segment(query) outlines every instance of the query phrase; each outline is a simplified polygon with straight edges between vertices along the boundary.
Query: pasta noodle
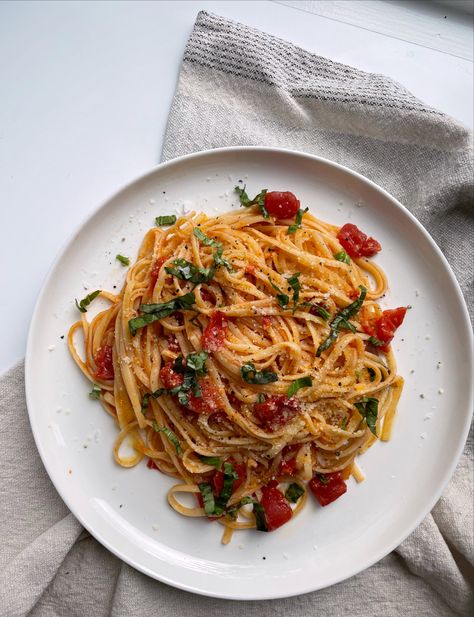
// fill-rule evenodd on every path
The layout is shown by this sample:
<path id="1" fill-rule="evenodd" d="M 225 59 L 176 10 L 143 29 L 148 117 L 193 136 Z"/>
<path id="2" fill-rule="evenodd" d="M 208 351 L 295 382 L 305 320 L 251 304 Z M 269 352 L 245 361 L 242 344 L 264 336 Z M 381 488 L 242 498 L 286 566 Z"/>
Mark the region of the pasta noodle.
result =
<path id="1" fill-rule="evenodd" d="M 129 468 L 147 457 L 148 465 L 179 480 L 169 491 L 168 502 L 182 516 L 214 516 L 224 528 L 223 543 L 227 543 L 236 529 L 273 529 L 281 524 L 275 514 L 281 495 L 293 518 L 305 505 L 308 481 L 314 494 L 342 486 L 351 474 L 360 482 L 364 478 L 354 459 L 376 441 L 389 439 L 404 380 L 397 373 L 393 351 L 371 335 L 368 327 L 383 315 L 377 301 L 387 290 L 387 279 L 378 265 L 362 257 L 340 259 L 339 228 L 300 211 L 300 224 L 288 229 L 292 221 L 266 218 L 264 210 L 254 206 L 210 218 L 203 213 L 190 213 L 167 228 L 154 227 L 146 233 L 135 262 L 129 268 L 121 294 L 99 293 L 111 305 L 88 322 L 85 310 L 69 331 L 69 346 L 75 362 L 94 386 L 93 392 L 120 428 L 113 453 L 118 464 Z M 83 332 L 84 354 L 78 352 L 77 331 Z M 125 439 L 135 452 L 126 456 L 121 451 Z"/>

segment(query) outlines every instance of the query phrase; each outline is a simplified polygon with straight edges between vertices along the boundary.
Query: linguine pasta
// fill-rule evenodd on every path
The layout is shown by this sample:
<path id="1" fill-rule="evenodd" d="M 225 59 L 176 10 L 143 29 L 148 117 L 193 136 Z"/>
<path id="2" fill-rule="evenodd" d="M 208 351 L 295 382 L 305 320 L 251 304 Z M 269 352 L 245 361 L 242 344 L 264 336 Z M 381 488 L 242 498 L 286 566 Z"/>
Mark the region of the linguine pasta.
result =
<path id="1" fill-rule="evenodd" d="M 344 492 L 346 479 L 352 474 L 358 482 L 364 478 L 354 460 L 379 438 L 388 441 L 404 380 L 397 373 L 393 351 L 370 333 L 383 314 L 377 302 L 387 289 L 387 279 L 378 265 L 365 258 L 348 258 L 338 238 L 339 228 L 299 210 L 299 223 L 271 218 L 256 205 L 215 217 L 193 212 L 166 228 L 154 227 L 146 233 L 135 262 L 130 266 L 121 294 L 100 293 L 111 305 L 88 322 L 85 311 L 69 331 L 69 347 L 75 361 L 94 386 L 93 393 L 116 422 L 119 430 L 113 454 L 118 465 L 131 468 L 146 457 L 148 465 L 178 480 L 168 493 L 168 504 L 183 516 L 216 518 L 224 527 L 223 543 L 228 543 L 234 530 L 252 528 L 271 531 L 304 508 L 308 486 L 322 505 Z M 84 354 L 78 353 L 76 334 L 80 330 L 84 334 Z M 123 455 L 123 440 L 133 445 L 133 454 Z M 196 505 L 190 506 L 184 494 L 191 493 Z"/>

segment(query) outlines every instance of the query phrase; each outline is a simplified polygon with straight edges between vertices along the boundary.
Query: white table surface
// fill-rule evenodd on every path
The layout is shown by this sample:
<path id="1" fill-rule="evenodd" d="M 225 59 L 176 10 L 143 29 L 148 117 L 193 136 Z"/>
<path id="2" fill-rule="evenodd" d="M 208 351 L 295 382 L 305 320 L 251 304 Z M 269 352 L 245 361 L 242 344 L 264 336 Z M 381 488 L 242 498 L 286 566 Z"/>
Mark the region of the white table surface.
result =
<path id="1" fill-rule="evenodd" d="M 227 1 L 91 2 L 0 2 L 0 290 L 0 321 L 2 328 L 0 351 L 0 374 L 24 355 L 28 326 L 41 284 L 55 256 L 76 227 L 113 191 L 159 162 L 166 122 L 185 45 L 198 11 L 202 9 L 257 27 L 327 57 L 369 71 L 384 73 L 398 80 L 420 98 L 473 128 L 472 15 L 454 10 L 454 4 L 446 6 L 429 2 L 306 1 L 258 2 Z"/>

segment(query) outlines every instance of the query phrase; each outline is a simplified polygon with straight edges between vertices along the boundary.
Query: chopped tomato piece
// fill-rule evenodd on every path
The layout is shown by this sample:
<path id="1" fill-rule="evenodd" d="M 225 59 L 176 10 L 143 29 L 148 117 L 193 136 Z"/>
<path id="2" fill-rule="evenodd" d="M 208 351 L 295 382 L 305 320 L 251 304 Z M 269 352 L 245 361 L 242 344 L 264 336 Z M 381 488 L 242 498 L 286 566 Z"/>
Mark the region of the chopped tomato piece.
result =
<path id="1" fill-rule="evenodd" d="M 161 368 L 160 373 L 160 377 L 163 383 L 165 388 L 170 389 L 174 388 L 182 384 L 184 380 L 184 375 L 173 370 L 173 362 L 168 362 Z"/>
<path id="2" fill-rule="evenodd" d="M 95 376 L 99 379 L 110 380 L 114 378 L 113 356 L 113 351 L 111 345 L 101 345 L 97 350 L 94 355 L 94 361 L 97 367 L 95 372 Z"/>
<path id="3" fill-rule="evenodd" d="M 211 479 L 211 485 L 213 489 L 214 496 L 219 496 L 223 488 L 224 484 L 224 473 L 217 469 Z"/>
<path id="4" fill-rule="evenodd" d="M 254 275 L 255 275 L 256 271 L 255 266 L 252 264 L 248 264 L 245 268 L 245 274 Z"/>
<path id="5" fill-rule="evenodd" d="M 300 202 L 292 192 L 283 192 L 273 191 L 265 194 L 265 207 L 270 215 L 277 219 L 289 219 L 295 217 L 300 207 Z"/>
<path id="6" fill-rule="evenodd" d="M 265 511 L 266 523 L 268 531 L 273 531 L 289 521 L 292 517 L 292 510 L 288 502 L 279 489 L 273 486 L 265 486 L 261 488 L 262 492 L 261 504 Z"/>
<path id="7" fill-rule="evenodd" d="M 170 334 L 166 336 L 169 351 L 170 351 L 174 353 L 178 353 L 180 351 L 180 347 L 177 339 L 175 335 L 174 334 Z"/>
<path id="8" fill-rule="evenodd" d="M 222 407 L 222 400 L 219 391 L 216 386 L 206 379 L 198 380 L 201 390 L 201 396 L 197 397 L 192 393 L 190 391 L 188 398 L 188 404 L 185 406 L 192 411 L 199 414 L 211 414 L 219 411 Z"/>
<path id="9" fill-rule="evenodd" d="M 289 399 L 284 395 L 268 397 L 264 402 L 254 404 L 254 413 L 258 419 L 262 422 L 263 426 L 273 431 L 277 430 L 283 426 L 296 415 L 300 412 L 300 402 L 294 397 Z"/>
<path id="10" fill-rule="evenodd" d="M 149 458 L 146 465 L 148 469 L 154 469 L 158 470 L 158 468 L 154 460 L 150 458 Z"/>
<path id="11" fill-rule="evenodd" d="M 335 473 L 321 474 L 316 474 L 309 483 L 309 488 L 322 507 L 326 506 L 337 499 L 347 491 L 347 487 L 342 477 L 341 472 L 333 472 Z"/>
<path id="12" fill-rule="evenodd" d="M 208 352 L 212 352 L 219 351 L 224 346 L 225 338 L 227 331 L 227 324 L 225 316 L 221 311 L 215 311 L 212 315 L 209 322 L 204 331 L 201 339 L 201 343 L 204 350 Z"/>
<path id="13" fill-rule="evenodd" d="M 282 459 L 279 466 L 277 473 L 277 477 L 284 476 L 291 476 L 294 474 L 296 466 L 296 458 L 294 457 L 288 460 Z"/>
<path id="14" fill-rule="evenodd" d="M 262 320 L 262 324 L 265 329 L 268 329 L 272 324 L 272 318 L 269 316 L 263 316 Z"/>
<path id="15" fill-rule="evenodd" d="M 388 346 L 393 339 L 396 331 L 403 321 L 407 311 L 407 307 L 399 307 L 397 308 L 383 311 L 381 316 L 376 320 L 375 324 L 371 324 L 366 327 L 365 331 L 384 343 L 386 344 L 382 347 L 380 346 L 377 348 L 384 352 L 388 351 Z"/>
<path id="16" fill-rule="evenodd" d="M 354 258 L 361 257 L 370 257 L 381 251 L 381 246 L 379 242 L 373 238 L 369 237 L 356 226 L 349 223 L 341 227 L 337 236 L 338 240 L 349 256 Z"/>

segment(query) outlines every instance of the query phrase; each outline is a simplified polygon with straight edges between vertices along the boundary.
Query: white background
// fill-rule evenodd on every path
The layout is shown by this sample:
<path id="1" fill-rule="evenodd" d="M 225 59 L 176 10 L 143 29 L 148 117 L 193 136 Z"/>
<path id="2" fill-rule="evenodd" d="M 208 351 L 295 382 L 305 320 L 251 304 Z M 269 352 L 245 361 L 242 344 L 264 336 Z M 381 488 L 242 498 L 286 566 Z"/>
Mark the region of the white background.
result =
<path id="1" fill-rule="evenodd" d="M 473 127 L 472 15 L 456 9 L 462 2 L 446 4 L 433 2 L 329 1 L 307 0 L 274 2 L 210 1 L 164 2 L 0 2 L 0 321 L 2 328 L 0 351 L 0 373 L 24 355 L 28 325 L 41 284 L 57 252 L 78 225 L 113 191 L 159 162 L 166 123 L 184 49 L 198 10 L 207 10 L 263 30 L 338 61 L 395 78 L 423 100 Z"/>

